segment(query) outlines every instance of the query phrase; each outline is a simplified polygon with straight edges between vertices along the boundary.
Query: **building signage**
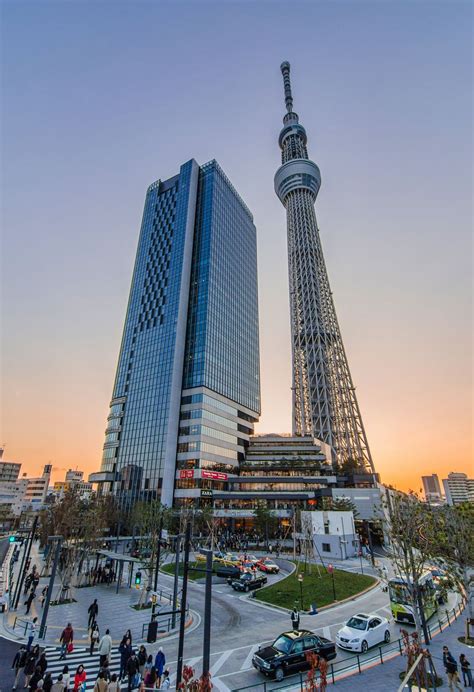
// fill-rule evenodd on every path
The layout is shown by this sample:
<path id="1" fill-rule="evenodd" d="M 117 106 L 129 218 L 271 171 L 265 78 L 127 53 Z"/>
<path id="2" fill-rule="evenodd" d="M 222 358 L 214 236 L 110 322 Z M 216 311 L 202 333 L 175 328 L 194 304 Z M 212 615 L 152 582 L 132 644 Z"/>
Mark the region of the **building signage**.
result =
<path id="1" fill-rule="evenodd" d="M 194 470 L 192 469 L 186 469 L 184 470 L 180 470 L 180 479 L 185 479 L 194 478 Z"/>
<path id="2" fill-rule="evenodd" d="M 203 478 L 215 480 L 224 480 L 224 481 L 228 479 L 228 474 L 221 472 L 216 472 L 212 471 L 202 470 L 201 473 L 201 478 Z"/>
<path id="3" fill-rule="evenodd" d="M 201 497 L 213 497 L 213 491 L 209 489 L 201 489 Z"/>

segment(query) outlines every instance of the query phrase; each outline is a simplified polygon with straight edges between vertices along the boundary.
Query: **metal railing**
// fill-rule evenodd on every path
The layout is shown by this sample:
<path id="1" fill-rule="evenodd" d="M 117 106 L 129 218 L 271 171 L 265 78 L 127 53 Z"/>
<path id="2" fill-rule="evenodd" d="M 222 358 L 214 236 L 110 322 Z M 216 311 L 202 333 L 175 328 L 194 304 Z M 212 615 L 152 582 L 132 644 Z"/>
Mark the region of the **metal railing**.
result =
<path id="1" fill-rule="evenodd" d="M 16 616 L 15 617 L 13 625 L 13 629 L 14 631 L 17 627 L 17 626 L 23 630 L 23 636 L 26 637 L 28 628 L 31 626 L 31 621 L 23 619 L 23 618 Z M 45 626 L 44 636 L 43 639 L 46 636 L 47 626 Z"/>
<path id="2" fill-rule="evenodd" d="M 368 655 L 357 654 L 337 663 L 328 663 L 327 678 L 328 682 L 336 683 L 338 678 L 355 673 L 361 674 L 363 670 L 379 663 L 381 664 L 403 654 L 403 640 L 400 638 L 390 643 L 371 649 Z M 279 686 L 275 681 L 265 680 L 258 683 L 241 687 L 233 688 L 230 692 L 241 692 L 245 690 L 252 690 L 266 692 L 270 690 L 284 690 L 295 689 L 299 686 L 301 692 L 305 689 L 307 678 L 307 670 L 287 677 Z M 464 599 L 458 606 L 450 610 L 444 609 L 445 616 L 437 618 L 437 622 L 432 623 L 427 629 L 430 639 L 447 627 L 451 627 L 451 625 L 463 611 L 465 606 Z"/>

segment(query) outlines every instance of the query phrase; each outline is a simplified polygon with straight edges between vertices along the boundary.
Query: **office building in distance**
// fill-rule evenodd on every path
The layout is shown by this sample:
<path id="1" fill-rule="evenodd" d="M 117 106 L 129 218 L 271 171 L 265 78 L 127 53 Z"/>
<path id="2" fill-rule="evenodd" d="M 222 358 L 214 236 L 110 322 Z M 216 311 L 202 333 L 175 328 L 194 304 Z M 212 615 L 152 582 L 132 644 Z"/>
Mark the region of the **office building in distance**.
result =
<path id="1" fill-rule="evenodd" d="M 474 479 L 467 478 L 467 474 L 458 472 L 452 472 L 448 474 L 448 478 L 442 480 L 446 498 L 446 502 L 450 505 L 457 505 L 466 502 L 474 503 Z"/>
<path id="2" fill-rule="evenodd" d="M 114 387 L 106 427 L 101 469 L 88 478 L 104 492 L 113 492 L 124 506 L 131 506 L 135 501 L 158 498 L 167 506 L 198 506 L 212 501 L 213 491 L 222 487 L 229 476 L 236 474 L 260 411 L 260 393 L 256 232 L 250 212 L 216 161 L 200 166 L 192 159 L 181 167 L 179 174 L 165 181 L 158 180 L 148 188 Z"/>
<path id="3" fill-rule="evenodd" d="M 437 503 L 442 501 L 442 493 L 439 481 L 437 474 L 433 474 L 428 476 L 422 476 L 422 481 L 425 498 L 427 502 L 433 502 Z"/>

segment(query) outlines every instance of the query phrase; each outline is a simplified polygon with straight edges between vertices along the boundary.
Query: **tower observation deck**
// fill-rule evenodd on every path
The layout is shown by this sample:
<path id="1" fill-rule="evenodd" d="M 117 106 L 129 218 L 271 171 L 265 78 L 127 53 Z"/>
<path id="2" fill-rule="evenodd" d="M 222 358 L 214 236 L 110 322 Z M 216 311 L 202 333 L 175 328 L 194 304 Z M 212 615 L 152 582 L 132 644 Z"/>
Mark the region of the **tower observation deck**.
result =
<path id="1" fill-rule="evenodd" d="M 324 259 L 314 207 L 321 183 L 319 167 L 308 158 L 306 132 L 293 108 L 289 62 L 283 62 L 281 66 L 284 85 L 286 112 L 278 141 L 282 152 L 282 164 L 275 176 L 275 191 L 287 211 L 287 227 L 292 353 L 293 429 L 295 435 L 311 435 L 328 444 L 332 451 L 332 463 L 341 469 L 348 468 L 373 473 L 374 468 L 340 332 Z"/>

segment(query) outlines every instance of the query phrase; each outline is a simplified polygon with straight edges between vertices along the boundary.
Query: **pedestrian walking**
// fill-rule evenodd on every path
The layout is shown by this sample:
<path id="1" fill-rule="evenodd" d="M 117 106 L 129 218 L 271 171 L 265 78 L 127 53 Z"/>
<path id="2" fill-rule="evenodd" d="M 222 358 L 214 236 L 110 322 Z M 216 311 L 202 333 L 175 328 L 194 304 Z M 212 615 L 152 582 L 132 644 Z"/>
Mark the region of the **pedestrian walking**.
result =
<path id="1" fill-rule="evenodd" d="M 86 688 L 86 681 L 87 677 L 86 672 L 83 665 L 81 664 L 77 667 L 74 679 L 74 692 L 85 692 Z"/>
<path id="2" fill-rule="evenodd" d="M 110 682 L 111 676 L 109 668 L 109 664 L 107 660 L 103 663 L 105 664 L 100 668 L 99 673 L 102 673 L 103 675 L 104 680 L 106 680 L 106 682 Z"/>
<path id="3" fill-rule="evenodd" d="M 43 608 L 47 596 L 48 588 L 46 585 L 42 590 L 41 595 L 41 607 Z"/>
<path id="4" fill-rule="evenodd" d="M 472 673 L 470 669 L 470 663 L 466 657 L 465 654 L 461 654 L 459 660 L 463 677 L 463 682 L 465 687 L 469 687 L 474 688 L 473 682 Z"/>
<path id="5" fill-rule="evenodd" d="M 74 634 L 73 629 L 71 623 L 68 623 L 66 627 L 62 632 L 60 637 L 61 651 L 59 660 L 66 659 L 66 653 L 70 653 L 73 648 L 73 642 Z"/>
<path id="6" fill-rule="evenodd" d="M 65 690 L 65 684 L 63 678 L 63 674 L 59 674 L 59 675 L 56 682 L 52 685 L 51 692 L 64 692 Z"/>
<path id="7" fill-rule="evenodd" d="M 130 692 L 134 689 L 138 688 L 140 684 L 139 663 L 138 657 L 133 651 L 128 660 L 126 668 L 128 677 L 128 692 Z"/>
<path id="8" fill-rule="evenodd" d="M 145 666 L 147 661 L 147 652 L 146 647 L 142 644 L 139 649 L 137 656 L 138 656 L 139 669 L 140 677 L 143 678 Z"/>
<path id="9" fill-rule="evenodd" d="M 455 685 L 456 689 L 462 690 L 460 683 L 457 664 L 455 659 L 449 650 L 447 646 L 443 646 L 443 662 L 447 674 L 448 682 L 448 686 L 451 691 L 452 692 Z"/>
<path id="10" fill-rule="evenodd" d="M 95 621 L 92 625 L 90 636 L 90 649 L 89 651 L 90 655 L 93 655 L 95 647 L 98 643 L 100 637 L 99 628 L 96 622 Z"/>
<path id="11" fill-rule="evenodd" d="M 299 612 L 296 607 L 294 607 L 290 614 L 292 626 L 293 631 L 294 630 L 299 630 L 300 622 L 300 616 Z"/>
<path id="12" fill-rule="evenodd" d="M 41 670 L 42 676 L 43 678 L 44 676 L 48 666 L 48 664 L 45 653 L 43 652 L 42 652 L 37 662 L 37 666 L 39 666 Z"/>
<path id="13" fill-rule="evenodd" d="M 94 686 L 94 692 L 107 692 L 108 684 L 106 680 L 104 678 L 103 672 L 100 672 Z"/>
<path id="14" fill-rule="evenodd" d="M 128 639 L 130 642 L 131 647 L 133 645 L 133 641 L 131 631 L 129 628 L 125 633 L 124 635 L 124 639 Z"/>
<path id="15" fill-rule="evenodd" d="M 155 689 L 159 685 L 158 680 L 156 669 L 153 665 L 147 673 L 146 671 L 143 683 L 143 688 L 147 689 L 150 688 Z"/>
<path id="16" fill-rule="evenodd" d="M 47 673 L 43 678 L 43 688 L 44 692 L 51 692 L 51 691 L 53 684 L 53 680 L 51 674 L 52 673 Z"/>
<path id="17" fill-rule="evenodd" d="M 156 655 L 155 660 L 155 667 L 158 680 L 158 686 L 162 685 L 161 684 L 161 679 L 163 675 L 164 667 L 166 662 L 166 658 L 164 653 L 162 647 L 160 647 Z"/>
<path id="18" fill-rule="evenodd" d="M 29 652 L 27 648 L 28 654 L 24 669 L 25 680 L 24 687 L 27 688 L 34 673 L 36 668 L 36 663 L 39 657 L 40 651 L 39 646 L 35 645 Z"/>
<path id="19" fill-rule="evenodd" d="M 88 628 L 91 628 L 91 625 L 95 622 L 96 622 L 99 609 L 97 601 L 97 599 L 94 599 L 93 603 L 89 606 L 88 611 L 89 616 L 88 621 Z"/>
<path id="20" fill-rule="evenodd" d="M 119 679 L 122 680 L 125 676 L 127 668 L 127 664 L 129 659 L 132 654 L 132 648 L 129 639 L 124 638 L 119 646 L 120 660 L 120 666 Z"/>
<path id="21" fill-rule="evenodd" d="M 30 678 L 29 683 L 29 687 L 31 691 L 36 690 L 38 686 L 38 682 L 42 680 L 42 676 L 41 669 L 37 664 L 36 666 L 33 674 Z"/>
<path id="22" fill-rule="evenodd" d="M 32 602 L 36 596 L 36 592 L 32 589 L 26 601 L 25 600 L 26 610 L 25 615 L 28 615 L 30 611 Z"/>
<path id="23" fill-rule="evenodd" d="M 16 688 L 19 682 L 20 676 L 25 667 L 28 655 L 27 648 L 23 645 L 21 645 L 19 650 L 16 653 L 12 663 L 12 667 L 15 671 L 15 677 L 13 685 L 12 690 L 16 690 Z"/>
<path id="24" fill-rule="evenodd" d="M 160 689 L 164 690 L 170 688 L 170 674 L 168 669 L 167 668 L 164 672 L 163 679 Z"/>
<path id="25" fill-rule="evenodd" d="M 109 681 L 107 689 L 107 692 L 120 692 L 120 683 L 116 674 L 113 674 L 110 681 Z"/>
<path id="26" fill-rule="evenodd" d="M 37 628 L 37 617 L 34 617 L 31 623 L 30 624 L 30 630 L 27 644 L 27 648 L 28 652 L 30 650 L 34 640 L 36 634 Z"/>
<path id="27" fill-rule="evenodd" d="M 69 692 L 70 678 L 69 666 L 67 664 L 63 666 L 62 677 L 63 675 L 64 688 L 65 692 Z"/>
<path id="28" fill-rule="evenodd" d="M 102 667 L 106 661 L 108 661 L 111 652 L 112 646 L 112 640 L 109 629 L 107 629 L 104 635 L 100 641 L 98 648 L 98 652 L 100 656 L 100 666 Z"/>
<path id="29" fill-rule="evenodd" d="M 152 669 L 153 665 L 153 657 L 150 653 L 147 658 L 147 660 L 144 667 L 144 672 L 142 676 L 143 677 L 145 678 L 147 673 Z"/>

